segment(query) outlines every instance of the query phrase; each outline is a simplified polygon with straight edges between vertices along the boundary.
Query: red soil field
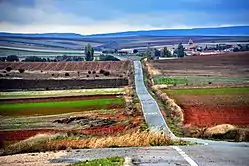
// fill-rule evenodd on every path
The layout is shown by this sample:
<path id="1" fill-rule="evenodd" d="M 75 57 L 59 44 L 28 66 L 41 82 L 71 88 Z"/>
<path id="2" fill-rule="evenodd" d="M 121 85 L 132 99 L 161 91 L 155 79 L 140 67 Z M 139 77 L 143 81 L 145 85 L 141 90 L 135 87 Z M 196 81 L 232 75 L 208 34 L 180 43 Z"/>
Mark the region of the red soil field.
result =
<path id="1" fill-rule="evenodd" d="M 195 126 L 200 127 L 207 127 L 220 124 L 233 124 L 241 126 L 244 126 L 249 125 L 249 106 L 240 107 L 238 106 L 225 106 L 216 108 L 210 107 L 203 107 L 199 106 L 195 107 L 191 107 L 185 107 L 184 110 L 184 124 L 187 125 Z"/>
<path id="2" fill-rule="evenodd" d="M 51 97 L 33 98 L 26 98 L 20 99 L 22 98 L 16 99 L 0 99 L 0 103 L 31 103 L 46 102 L 50 102 L 55 101 L 53 102 L 63 101 L 67 101 L 84 100 L 102 99 L 107 98 L 114 98 L 119 96 L 115 94 L 111 94 L 109 95 L 98 95 L 80 96 L 69 96 Z"/>
<path id="3" fill-rule="evenodd" d="M 125 71 L 129 69 L 131 64 L 130 61 L 114 61 L 110 62 L 108 61 L 106 62 L 1 62 L 0 65 L 0 70 L 4 69 L 8 66 L 12 67 L 12 69 L 17 70 L 21 68 L 32 71 L 38 70 L 49 71 L 89 71 L 87 70 L 94 71 L 99 71 L 100 69 L 112 71 Z"/>
<path id="4" fill-rule="evenodd" d="M 169 94 L 170 98 L 175 99 L 177 104 L 181 107 L 184 112 L 184 125 L 188 125 L 200 127 L 208 127 L 221 124 L 229 124 L 241 126 L 249 126 L 249 93 L 240 93 L 238 94 L 201 94 L 197 95 L 185 94 Z"/>
<path id="5" fill-rule="evenodd" d="M 1 141 L 18 141 L 23 140 L 36 135 L 38 134 L 42 134 L 47 133 L 53 134 L 61 132 L 77 132 L 85 134 L 103 135 L 108 134 L 112 134 L 119 133 L 125 130 L 126 127 L 123 125 L 119 125 L 117 126 L 103 127 L 99 127 L 87 129 L 79 130 L 63 130 L 45 129 L 28 130 L 10 131 L 0 131 L 0 138 L 3 140 L 0 140 Z"/>

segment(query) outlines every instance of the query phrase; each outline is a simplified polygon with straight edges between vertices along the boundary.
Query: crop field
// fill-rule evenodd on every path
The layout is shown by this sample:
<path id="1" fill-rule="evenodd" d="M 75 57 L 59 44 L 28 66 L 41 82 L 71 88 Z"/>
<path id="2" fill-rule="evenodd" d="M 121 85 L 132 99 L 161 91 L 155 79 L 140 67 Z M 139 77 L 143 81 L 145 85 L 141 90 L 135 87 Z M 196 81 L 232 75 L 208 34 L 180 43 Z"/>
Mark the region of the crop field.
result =
<path id="1" fill-rule="evenodd" d="M 119 94 L 124 94 L 124 88 L 107 88 L 103 89 L 103 88 L 101 89 L 81 89 L 63 90 L 57 90 L 39 91 L 25 91 L 7 92 L 0 92 L 0 101 L 1 103 L 1 99 L 12 99 L 19 98 L 17 99 L 24 98 L 38 98 L 53 97 L 72 96 L 86 96 L 99 95 L 106 94 L 104 95 Z"/>
<path id="2" fill-rule="evenodd" d="M 182 59 L 160 60 L 152 61 L 151 64 L 153 68 L 159 72 L 159 74 L 153 76 L 153 81 L 154 79 L 155 84 L 170 84 L 191 86 L 192 85 L 201 85 L 199 86 L 207 85 L 212 86 L 210 85 L 215 85 L 232 84 L 230 85 L 239 84 L 247 84 L 249 81 L 249 52 L 242 52 L 238 53 L 229 53 L 218 55 L 201 56 L 191 57 L 187 57 Z"/>
<path id="3" fill-rule="evenodd" d="M 21 68 L 31 71 L 65 71 L 98 71 L 102 69 L 104 70 L 113 71 L 119 71 L 124 72 L 128 70 L 130 66 L 130 62 L 128 61 L 116 61 L 114 62 L 14 62 L 16 63 L 10 62 L 1 62 L 0 65 L 0 70 L 4 70 L 8 66 L 12 68 L 13 70 L 17 70 Z"/>
<path id="4" fill-rule="evenodd" d="M 120 98 L 105 98 L 99 99 L 96 97 L 95 99 L 85 100 L 60 101 L 56 101 L 56 102 L 51 99 L 50 100 L 46 102 L 42 102 L 30 103 L 31 102 L 23 103 L 15 103 L 1 104 L 0 109 L 0 115 L 5 116 L 36 115 L 49 115 L 65 113 L 72 112 L 81 112 L 90 110 L 95 109 L 107 109 L 113 107 L 118 107 L 124 105 L 124 99 Z"/>
<path id="5" fill-rule="evenodd" d="M 36 135 L 39 134 L 71 133 L 83 136 L 87 138 L 94 136 L 100 137 L 119 133 L 123 133 L 130 130 L 138 129 L 141 124 L 143 124 L 144 119 L 140 111 L 135 111 L 134 108 L 127 110 L 126 99 L 128 95 L 123 88 L 119 88 L 115 89 L 90 89 L 51 91 L 34 91 L 12 92 L 1 92 L 2 95 L 0 101 L 1 102 L 0 109 L 0 142 L 5 148 L 9 145 Z"/>
<path id="6" fill-rule="evenodd" d="M 221 88 L 189 89 L 174 89 L 164 90 L 165 93 L 169 95 L 169 97 L 175 99 L 176 103 L 180 105 L 184 112 L 184 124 L 187 125 L 202 127 L 207 127 L 216 125 L 221 124 L 231 124 L 241 126 L 249 126 L 249 87 L 240 87 L 242 88 L 236 87 L 238 88 Z"/>
<path id="7" fill-rule="evenodd" d="M 130 61 L 116 61 L 114 62 L 108 61 L 104 62 L 0 62 L 0 80 L 2 83 L 0 86 L 1 91 L 8 90 L 52 90 L 75 89 L 108 88 L 117 88 L 122 87 L 128 85 L 131 78 L 131 65 L 132 65 Z M 24 72 L 20 72 L 19 69 L 23 69 Z M 5 69 L 10 69 L 8 71 Z"/>

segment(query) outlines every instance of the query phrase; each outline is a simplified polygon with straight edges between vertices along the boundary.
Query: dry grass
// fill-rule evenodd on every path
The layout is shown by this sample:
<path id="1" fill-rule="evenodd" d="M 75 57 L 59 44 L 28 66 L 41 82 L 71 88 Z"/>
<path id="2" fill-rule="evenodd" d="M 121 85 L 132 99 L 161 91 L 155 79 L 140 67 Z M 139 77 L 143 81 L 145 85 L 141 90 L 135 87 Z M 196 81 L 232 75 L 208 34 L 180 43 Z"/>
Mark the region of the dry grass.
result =
<path id="1" fill-rule="evenodd" d="M 155 94 L 166 104 L 168 109 L 171 116 L 174 120 L 177 125 L 180 126 L 181 126 L 184 120 L 184 116 L 183 111 L 175 102 L 174 100 L 170 98 L 164 93 L 160 90 L 158 86 L 152 86 L 152 89 Z"/>
<path id="2" fill-rule="evenodd" d="M 220 125 L 219 125 L 212 127 L 206 129 L 204 133 L 204 136 L 208 136 L 207 137 L 217 134 L 226 134 L 228 132 L 236 129 L 236 127 L 232 125 L 228 124 L 222 124 Z"/>
<path id="3" fill-rule="evenodd" d="M 84 148 L 97 148 L 120 147 L 125 147 L 148 146 L 156 146 L 173 145 L 177 144 L 178 145 L 184 145 L 187 143 L 183 141 L 173 141 L 162 132 L 156 132 L 158 133 L 148 131 L 148 130 L 144 131 L 136 130 L 132 130 L 126 133 L 111 136 L 97 137 L 84 137 L 81 135 L 73 136 L 69 136 L 65 133 L 60 133 L 52 135 L 53 134 L 40 134 L 25 140 L 12 145 L 4 149 L 3 155 L 7 155 L 19 153 L 40 152 L 55 150 L 64 150 L 71 151 L 71 149 Z"/>
<path id="4" fill-rule="evenodd" d="M 75 140 L 77 139 L 69 140 L 56 140 L 49 143 L 48 142 L 48 146 L 49 146 L 56 149 L 61 146 L 63 145 L 67 147 L 76 148 L 97 148 L 116 147 L 120 147 L 149 146 L 150 146 L 170 145 L 174 143 L 163 133 L 154 133 L 147 131 L 139 132 L 141 131 L 134 131 L 122 135 L 112 136 L 108 136 L 100 138 L 96 137 L 91 138 L 83 140 Z"/>
<path id="5" fill-rule="evenodd" d="M 25 140 L 19 142 L 9 146 L 5 148 L 3 154 L 6 155 L 19 153 L 23 153 L 37 151 L 42 151 L 45 150 L 36 145 L 40 145 L 50 141 L 54 139 L 56 139 L 60 137 L 65 137 L 68 135 L 65 133 L 58 133 L 56 134 L 38 134 Z"/>
<path id="6" fill-rule="evenodd" d="M 157 75 L 161 75 L 161 72 L 153 67 L 152 65 L 148 63 L 147 59 L 148 58 L 144 59 L 144 63 L 147 68 L 148 73 L 150 77 L 157 76 Z"/>
<path id="7" fill-rule="evenodd" d="M 132 96 L 134 96 L 134 92 L 132 88 L 133 87 L 125 87 L 125 93 L 124 98 L 126 102 L 127 103 L 131 103 L 132 101 Z"/>
<path id="8" fill-rule="evenodd" d="M 249 129 L 245 128 L 239 128 L 229 124 L 221 124 L 223 125 L 219 125 L 207 128 L 200 128 L 186 125 L 182 128 L 184 132 L 184 135 L 188 137 L 195 137 L 212 139 L 219 140 L 224 140 L 240 142 L 244 141 L 247 142 L 249 141 Z"/>

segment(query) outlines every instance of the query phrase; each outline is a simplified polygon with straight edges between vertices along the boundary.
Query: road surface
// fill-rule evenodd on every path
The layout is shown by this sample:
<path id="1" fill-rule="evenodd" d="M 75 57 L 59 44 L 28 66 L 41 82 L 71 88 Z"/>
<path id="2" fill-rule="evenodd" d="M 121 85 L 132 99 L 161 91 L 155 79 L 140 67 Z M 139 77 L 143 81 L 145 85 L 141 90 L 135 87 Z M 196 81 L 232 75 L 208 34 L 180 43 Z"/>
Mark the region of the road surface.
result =
<path id="1" fill-rule="evenodd" d="M 104 158 L 114 156 L 120 156 L 127 157 L 131 159 L 134 165 L 146 166 L 189 166 L 187 165 L 196 166 L 196 165 L 203 166 L 248 166 L 249 160 L 249 152 L 248 147 L 238 147 L 216 146 L 186 146 L 176 147 L 172 146 L 154 147 L 142 147 L 120 148 L 111 148 L 89 149 L 83 149 L 73 150 L 69 152 L 62 151 L 58 152 L 35 153 L 15 155 L 5 156 L 0 157 L 0 166 L 6 166 L 10 165 L 15 166 L 41 166 L 39 165 L 47 166 L 51 165 L 56 166 L 62 166 L 67 165 L 74 162 L 90 160 L 100 158 Z M 183 150 L 179 152 L 179 148 Z"/>
<path id="2" fill-rule="evenodd" d="M 149 93 L 145 85 L 144 86 L 143 73 L 141 63 L 140 61 L 134 61 L 135 75 L 135 80 L 136 92 L 141 103 L 143 112 L 146 122 L 152 130 L 162 130 L 168 134 L 171 138 L 172 138 L 176 137 L 174 135 L 169 129 L 162 115 L 157 103 L 154 99 Z"/>

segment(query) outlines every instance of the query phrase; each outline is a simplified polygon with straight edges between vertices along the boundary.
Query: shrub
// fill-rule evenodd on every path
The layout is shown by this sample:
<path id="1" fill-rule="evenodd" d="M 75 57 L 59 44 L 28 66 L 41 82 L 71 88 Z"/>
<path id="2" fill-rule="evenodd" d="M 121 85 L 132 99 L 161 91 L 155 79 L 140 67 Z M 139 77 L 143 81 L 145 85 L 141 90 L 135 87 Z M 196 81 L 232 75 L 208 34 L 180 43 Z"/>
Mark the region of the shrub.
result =
<path id="1" fill-rule="evenodd" d="M 93 71 L 92 74 L 96 74 L 96 71 Z"/>
<path id="2" fill-rule="evenodd" d="M 13 69 L 12 68 L 8 66 L 9 67 L 7 67 L 4 69 L 9 72 Z"/>
<path id="3" fill-rule="evenodd" d="M 110 74 L 110 72 L 109 71 L 105 71 L 103 74 L 106 76 L 109 76 Z"/>
<path id="4" fill-rule="evenodd" d="M 65 73 L 65 76 L 70 76 L 69 73 Z"/>
<path id="5" fill-rule="evenodd" d="M 8 57 L 7 55 L 6 61 L 12 62 L 16 61 L 20 61 L 19 60 L 18 56 L 14 55 L 9 55 Z"/>
<path id="6" fill-rule="evenodd" d="M 208 84 L 212 84 L 212 82 L 208 82 Z"/>
<path id="7" fill-rule="evenodd" d="M 25 69 L 21 69 L 23 68 L 19 69 L 18 68 L 19 73 L 24 73 Z"/>
<path id="8" fill-rule="evenodd" d="M 102 69 L 98 72 L 101 74 L 102 74 L 106 71 Z"/>
<path id="9" fill-rule="evenodd" d="M 88 74 L 91 74 L 91 71 L 88 71 Z"/>

